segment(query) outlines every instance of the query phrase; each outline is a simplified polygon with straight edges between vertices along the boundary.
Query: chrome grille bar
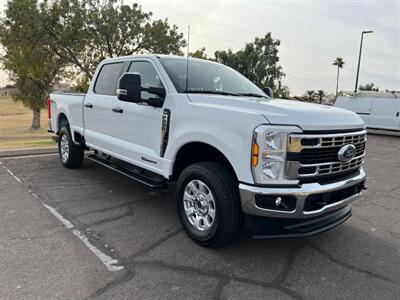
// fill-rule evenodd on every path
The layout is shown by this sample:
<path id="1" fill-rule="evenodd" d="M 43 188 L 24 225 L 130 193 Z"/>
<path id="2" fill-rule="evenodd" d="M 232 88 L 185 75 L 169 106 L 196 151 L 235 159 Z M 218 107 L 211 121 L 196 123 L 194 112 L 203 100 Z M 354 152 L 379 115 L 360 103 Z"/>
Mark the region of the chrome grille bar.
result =
<path id="1" fill-rule="evenodd" d="M 287 179 L 295 179 L 310 178 L 330 175 L 334 175 L 357 169 L 361 166 L 364 160 L 365 153 L 364 149 L 367 137 L 366 130 L 356 132 L 328 134 L 300 134 L 294 133 L 289 136 L 287 147 L 288 155 L 292 152 L 292 159 L 286 162 L 286 175 Z M 357 156 L 347 162 L 342 162 L 334 157 L 339 149 L 346 144 L 354 144 L 358 150 Z M 318 163 L 318 159 L 322 157 L 326 157 L 325 162 Z M 311 161 L 313 156 L 315 156 L 315 162 Z M 300 160 L 308 162 L 306 163 L 301 163 Z M 333 160 L 328 161 L 328 157 Z M 321 152 L 317 151 L 321 148 Z"/>
<path id="2" fill-rule="evenodd" d="M 286 174 L 287 178 L 292 179 L 306 178 L 336 174 L 348 171 L 359 168 L 362 164 L 364 160 L 364 154 L 360 156 L 355 158 L 354 158 L 348 162 L 344 163 L 338 162 L 324 163 L 316 164 L 302 164 L 296 161 L 287 161 L 286 166 Z M 313 168 L 313 173 L 301 173 L 303 168 Z"/>
<path id="3" fill-rule="evenodd" d="M 366 129 L 361 131 L 348 133 L 328 134 L 292 134 L 289 136 L 287 150 L 289 152 L 300 152 L 304 149 L 317 148 L 324 148 L 338 146 L 342 146 L 346 144 L 358 144 L 366 141 L 367 136 L 366 133 Z"/>

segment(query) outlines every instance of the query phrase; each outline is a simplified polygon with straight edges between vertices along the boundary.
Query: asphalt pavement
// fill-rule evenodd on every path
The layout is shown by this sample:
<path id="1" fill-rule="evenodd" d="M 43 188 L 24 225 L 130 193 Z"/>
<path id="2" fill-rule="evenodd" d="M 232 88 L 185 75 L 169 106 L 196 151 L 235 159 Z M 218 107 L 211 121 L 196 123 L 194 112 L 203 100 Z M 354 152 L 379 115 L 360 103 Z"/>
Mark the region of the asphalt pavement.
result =
<path id="1" fill-rule="evenodd" d="M 88 298 L 115 299 L 400 299 L 400 137 L 368 135 L 366 168 L 368 189 L 353 205 L 353 216 L 346 222 L 333 230 L 305 239 L 273 240 L 252 240 L 244 231 L 237 241 L 221 249 L 206 249 L 195 244 L 183 232 L 176 213 L 173 186 L 166 190 L 153 190 L 86 159 L 81 169 L 71 170 L 63 168 L 54 154 L 0 158 L 0 299 L 84 299 Z"/>

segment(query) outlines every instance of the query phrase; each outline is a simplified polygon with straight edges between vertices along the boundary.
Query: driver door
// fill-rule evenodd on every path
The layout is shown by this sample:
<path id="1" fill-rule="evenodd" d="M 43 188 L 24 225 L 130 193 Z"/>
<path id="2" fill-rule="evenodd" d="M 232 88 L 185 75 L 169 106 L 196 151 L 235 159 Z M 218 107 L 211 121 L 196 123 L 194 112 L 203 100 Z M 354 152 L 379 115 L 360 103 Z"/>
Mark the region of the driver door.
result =
<path id="1" fill-rule="evenodd" d="M 147 102 L 148 98 L 160 97 L 156 95 L 142 90 L 141 94 L 142 102 L 137 103 L 127 102 L 116 99 L 116 107 L 120 108 L 119 112 L 115 112 L 113 117 L 115 131 L 113 136 L 118 144 L 117 156 L 126 161 L 158 173 L 162 173 L 160 154 L 161 126 L 162 120 L 163 108 L 151 106 Z M 158 71 L 150 59 L 142 59 L 138 60 L 133 60 L 130 64 L 127 72 L 138 73 L 141 77 L 141 85 L 143 88 L 156 87 L 160 88 L 165 86 L 162 81 Z"/>

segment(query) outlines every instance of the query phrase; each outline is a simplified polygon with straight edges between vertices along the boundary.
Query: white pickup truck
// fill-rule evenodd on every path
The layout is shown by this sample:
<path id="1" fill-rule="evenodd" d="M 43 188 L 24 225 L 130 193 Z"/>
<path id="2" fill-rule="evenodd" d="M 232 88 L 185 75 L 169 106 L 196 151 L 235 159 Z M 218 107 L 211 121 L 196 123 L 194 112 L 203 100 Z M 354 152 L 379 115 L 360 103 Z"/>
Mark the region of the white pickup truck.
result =
<path id="1" fill-rule="evenodd" d="M 78 168 L 82 163 L 85 150 L 91 150 L 88 158 L 152 187 L 162 188 L 173 182 L 177 182 L 176 200 L 178 212 L 183 228 L 192 239 L 204 246 L 214 247 L 224 245 L 238 235 L 243 223 L 254 238 L 298 237 L 311 235 L 330 229 L 343 222 L 351 216 L 350 203 L 356 199 L 364 188 L 366 176 L 362 168 L 365 152 L 366 137 L 365 124 L 355 113 L 339 108 L 272 98 L 239 73 L 226 66 L 205 60 L 161 55 L 119 57 L 104 60 L 98 67 L 86 94 L 51 94 L 49 100 L 50 130 L 58 136 L 59 156 L 62 164 L 68 168 Z"/>

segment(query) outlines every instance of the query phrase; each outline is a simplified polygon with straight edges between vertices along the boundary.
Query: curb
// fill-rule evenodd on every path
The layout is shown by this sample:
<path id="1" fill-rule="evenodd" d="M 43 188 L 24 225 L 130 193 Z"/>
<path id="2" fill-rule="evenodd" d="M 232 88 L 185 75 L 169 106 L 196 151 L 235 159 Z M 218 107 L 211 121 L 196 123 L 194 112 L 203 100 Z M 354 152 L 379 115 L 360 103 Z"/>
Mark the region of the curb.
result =
<path id="1" fill-rule="evenodd" d="M 58 150 L 56 146 L 51 148 L 46 148 L 26 149 L 20 149 L 4 150 L 0 150 L 0 158 L 9 157 L 16 157 L 20 156 L 33 155 L 48 154 L 57 153 Z"/>

